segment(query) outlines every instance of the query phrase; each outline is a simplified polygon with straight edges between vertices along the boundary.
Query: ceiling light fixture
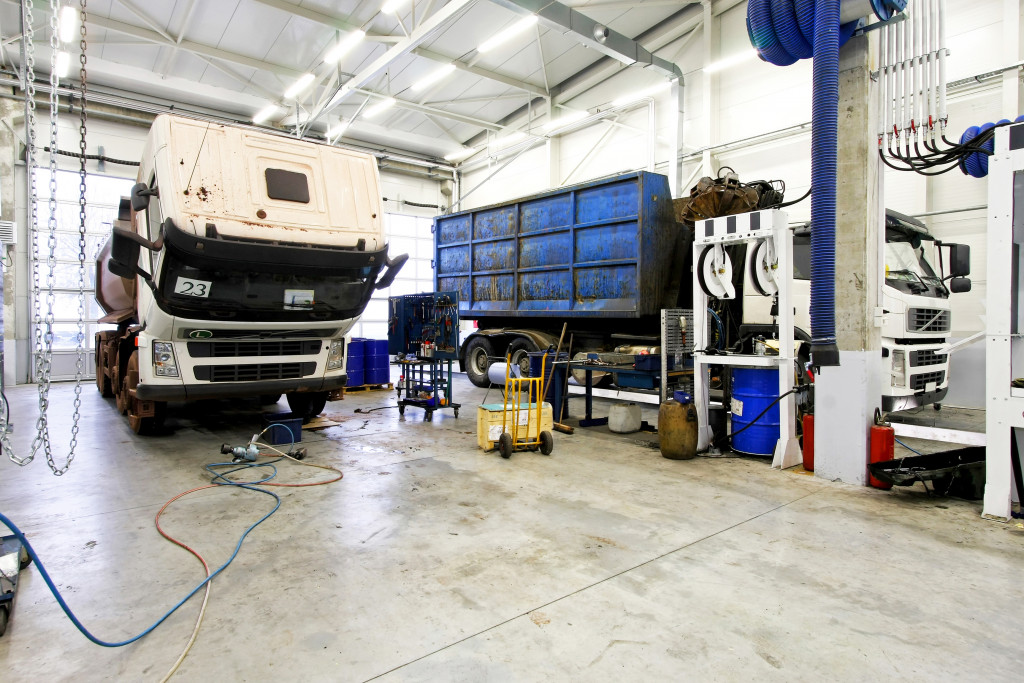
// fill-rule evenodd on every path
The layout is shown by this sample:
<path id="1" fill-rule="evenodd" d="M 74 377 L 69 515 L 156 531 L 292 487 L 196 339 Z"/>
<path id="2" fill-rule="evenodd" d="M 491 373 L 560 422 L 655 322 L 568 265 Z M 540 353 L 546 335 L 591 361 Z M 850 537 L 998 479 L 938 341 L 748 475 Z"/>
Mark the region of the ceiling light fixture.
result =
<path id="1" fill-rule="evenodd" d="M 53 67 L 55 73 L 58 79 L 66 79 L 69 73 L 70 61 L 70 54 L 65 51 L 57 51 L 55 61 Z"/>
<path id="2" fill-rule="evenodd" d="M 258 125 L 263 123 L 270 119 L 278 110 L 280 108 L 275 104 L 270 104 L 265 107 L 255 114 L 252 119 L 253 123 Z"/>
<path id="3" fill-rule="evenodd" d="M 299 77 L 297 81 L 285 91 L 284 98 L 290 100 L 296 99 L 298 95 L 302 94 L 314 80 L 314 75 L 311 73 L 306 73 Z"/>
<path id="4" fill-rule="evenodd" d="M 79 37 L 79 11 L 71 6 L 65 6 L 60 11 L 58 23 L 58 32 L 61 43 L 70 43 Z"/>
<path id="5" fill-rule="evenodd" d="M 557 119 L 553 119 L 546 123 L 543 127 L 546 132 L 554 130 L 585 118 L 589 113 L 584 110 L 578 110 L 574 111 L 569 111 L 565 113 Z"/>
<path id="6" fill-rule="evenodd" d="M 361 30 L 354 30 L 343 38 L 332 48 L 325 54 L 324 59 L 325 63 L 333 64 L 339 61 L 341 57 L 349 52 L 365 38 L 365 32 Z"/>
<path id="7" fill-rule="evenodd" d="M 702 70 L 706 73 L 714 73 L 737 65 L 751 59 L 757 55 L 757 51 L 753 49 L 749 49 L 720 60 L 709 65 Z"/>
<path id="8" fill-rule="evenodd" d="M 530 15 L 513 24 L 504 31 L 494 36 L 483 43 L 476 49 L 480 53 L 485 53 L 494 49 L 507 42 L 537 24 L 538 19 L 536 15 Z"/>
<path id="9" fill-rule="evenodd" d="M 444 156 L 445 161 L 456 162 L 465 159 L 479 151 L 477 149 L 469 147 L 464 147 Z"/>
<path id="10" fill-rule="evenodd" d="M 388 97 L 365 109 L 362 116 L 367 119 L 373 119 L 383 112 L 392 107 L 396 104 L 396 99 Z"/>
<path id="11" fill-rule="evenodd" d="M 495 151 L 506 148 L 514 144 L 522 141 L 526 138 L 526 134 L 521 131 L 517 131 L 505 136 L 493 139 L 488 146 L 491 151 Z"/>
<path id="12" fill-rule="evenodd" d="M 380 10 L 382 13 L 389 14 L 394 14 L 409 0 L 386 0 Z"/>
<path id="13" fill-rule="evenodd" d="M 664 81 L 649 87 L 618 98 L 612 102 L 612 106 L 616 107 L 631 103 L 647 97 L 652 97 L 665 91 L 670 87 L 671 81 Z"/>
<path id="14" fill-rule="evenodd" d="M 424 90 L 440 81 L 452 73 L 456 68 L 454 64 L 448 64 L 440 67 L 422 78 L 410 87 L 415 92 L 419 92 Z"/>

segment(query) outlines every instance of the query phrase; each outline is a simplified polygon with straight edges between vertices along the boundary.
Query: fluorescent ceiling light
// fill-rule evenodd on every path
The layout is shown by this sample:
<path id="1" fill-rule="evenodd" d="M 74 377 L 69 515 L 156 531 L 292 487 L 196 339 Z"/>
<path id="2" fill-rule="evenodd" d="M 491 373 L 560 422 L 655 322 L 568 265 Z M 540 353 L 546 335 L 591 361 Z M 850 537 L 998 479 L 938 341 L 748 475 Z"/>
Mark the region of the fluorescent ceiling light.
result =
<path id="1" fill-rule="evenodd" d="M 489 148 L 493 150 L 502 149 L 519 142 L 526 138 L 526 133 L 520 131 L 492 140 L 489 144 Z"/>
<path id="2" fill-rule="evenodd" d="M 492 50 L 505 43 L 524 32 L 536 24 L 538 20 L 536 15 L 530 15 L 513 24 L 504 31 L 494 36 L 480 45 L 476 50 L 480 53 L 485 53 Z"/>
<path id="3" fill-rule="evenodd" d="M 64 43 L 69 43 L 79 37 L 79 11 L 71 6 L 66 6 L 61 9 L 58 22 L 59 26 L 58 31 L 60 41 Z"/>
<path id="4" fill-rule="evenodd" d="M 382 13 L 389 14 L 394 14 L 409 0 L 386 0 L 380 10 Z"/>
<path id="5" fill-rule="evenodd" d="M 380 101 L 364 110 L 363 117 L 367 119 L 372 119 L 396 104 L 396 100 L 390 97 Z"/>
<path id="6" fill-rule="evenodd" d="M 329 139 L 333 139 L 339 137 L 349 126 L 349 122 L 342 121 L 333 127 L 329 128 L 326 134 Z"/>
<path id="7" fill-rule="evenodd" d="M 474 148 L 465 147 L 444 156 L 444 160 L 452 162 L 456 162 L 469 157 L 477 152 L 478 150 Z"/>
<path id="8" fill-rule="evenodd" d="M 565 113 L 559 118 L 551 120 L 544 125 L 544 130 L 549 131 L 557 129 L 585 118 L 588 114 L 588 112 L 584 110 L 578 110 L 576 111 L 569 111 Z"/>
<path id="9" fill-rule="evenodd" d="M 273 116 L 278 111 L 279 107 L 275 104 L 269 104 L 254 115 L 252 120 L 254 124 L 261 124 L 265 122 Z"/>
<path id="10" fill-rule="evenodd" d="M 612 102 L 612 106 L 616 107 L 634 102 L 641 99 L 659 94 L 664 91 L 668 90 L 671 84 L 668 80 L 652 86 L 618 98 Z"/>
<path id="11" fill-rule="evenodd" d="M 440 67 L 422 78 L 410 87 L 415 92 L 419 92 L 438 82 L 453 72 L 456 68 L 454 64 L 448 64 Z"/>
<path id="12" fill-rule="evenodd" d="M 65 51 L 57 51 L 53 68 L 55 73 L 59 79 L 66 79 L 69 73 L 70 61 L 70 54 Z"/>
<path id="13" fill-rule="evenodd" d="M 294 99 L 299 95 L 305 91 L 314 80 L 314 75 L 311 73 L 306 73 L 299 77 L 297 81 L 285 91 L 284 98 L 290 100 Z"/>
<path id="14" fill-rule="evenodd" d="M 742 63 L 756 56 L 757 52 L 753 49 L 749 49 L 720 60 L 709 65 L 703 69 L 705 73 L 712 73 L 723 70 Z"/>
<path id="15" fill-rule="evenodd" d="M 333 64 L 339 61 L 341 57 L 348 53 L 359 43 L 365 38 L 365 32 L 361 30 L 355 30 L 344 37 L 332 48 L 325 54 L 324 59 L 325 63 Z"/>

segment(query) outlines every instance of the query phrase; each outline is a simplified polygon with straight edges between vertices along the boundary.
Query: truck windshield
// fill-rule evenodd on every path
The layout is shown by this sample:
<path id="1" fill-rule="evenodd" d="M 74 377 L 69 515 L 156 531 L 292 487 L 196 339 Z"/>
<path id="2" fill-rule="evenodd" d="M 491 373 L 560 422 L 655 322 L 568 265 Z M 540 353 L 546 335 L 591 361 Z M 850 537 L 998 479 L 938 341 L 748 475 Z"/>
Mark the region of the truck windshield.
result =
<path id="1" fill-rule="evenodd" d="M 332 275 L 310 275 L 299 270 L 287 273 L 230 269 L 203 270 L 186 264 L 167 251 L 162 268 L 159 287 L 162 306 L 175 315 L 204 319 L 238 318 L 271 321 L 336 320 L 354 317 L 359 314 L 372 286 L 370 268 L 355 269 Z"/>
<path id="2" fill-rule="evenodd" d="M 923 246 L 915 248 L 910 241 L 887 241 L 885 247 L 885 277 L 888 285 L 916 294 L 936 295 L 945 291 L 940 278 L 936 275 L 925 256 Z"/>

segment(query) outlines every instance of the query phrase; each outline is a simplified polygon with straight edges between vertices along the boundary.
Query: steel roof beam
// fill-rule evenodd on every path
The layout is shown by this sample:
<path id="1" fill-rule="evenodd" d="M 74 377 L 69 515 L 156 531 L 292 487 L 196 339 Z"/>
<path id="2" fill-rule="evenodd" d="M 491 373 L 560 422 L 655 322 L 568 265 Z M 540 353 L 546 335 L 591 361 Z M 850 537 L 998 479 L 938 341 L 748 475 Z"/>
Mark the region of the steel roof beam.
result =
<path id="1" fill-rule="evenodd" d="M 359 29 L 360 25 L 304 7 L 282 0 L 253 0 L 253 1 L 308 20 L 339 31 L 348 32 Z M 393 36 L 367 33 L 365 39 L 378 42 L 393 43 L 401 40 L 401 36 Z"/>
<path id="2" fill-rule="evenodd" d="M 650 66 L 669 78 L 682 78 L 681 69 L 676 65 L 654 55 L 636 41 L 604 25 L 561 3 L 548 0 L 490 0 L 494 3 L 520 13 L 536 14 L 541 23 L 553 30 L 570 35 L 582 44 L 627 65 L 639 64 L 643 66 Z"/>

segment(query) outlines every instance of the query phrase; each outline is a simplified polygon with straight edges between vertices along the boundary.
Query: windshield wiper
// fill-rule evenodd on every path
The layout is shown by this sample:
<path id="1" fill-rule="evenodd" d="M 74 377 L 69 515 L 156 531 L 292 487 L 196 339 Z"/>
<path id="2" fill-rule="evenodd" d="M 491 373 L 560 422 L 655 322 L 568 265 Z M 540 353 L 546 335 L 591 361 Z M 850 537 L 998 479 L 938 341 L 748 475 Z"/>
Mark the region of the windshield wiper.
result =
<path id="1" fill-rule="evenodd" d="M 909 269 L 891 269 L 887 272 L 890 274 L 911 274 L 916 280 L 916 282 L 907 280 L 897 280 L 901 282 L 904 282 L 913 289 L 916 288 L 920 288 L 920 291 L 927 291 L 928 287 L 917 273 Z"/>

